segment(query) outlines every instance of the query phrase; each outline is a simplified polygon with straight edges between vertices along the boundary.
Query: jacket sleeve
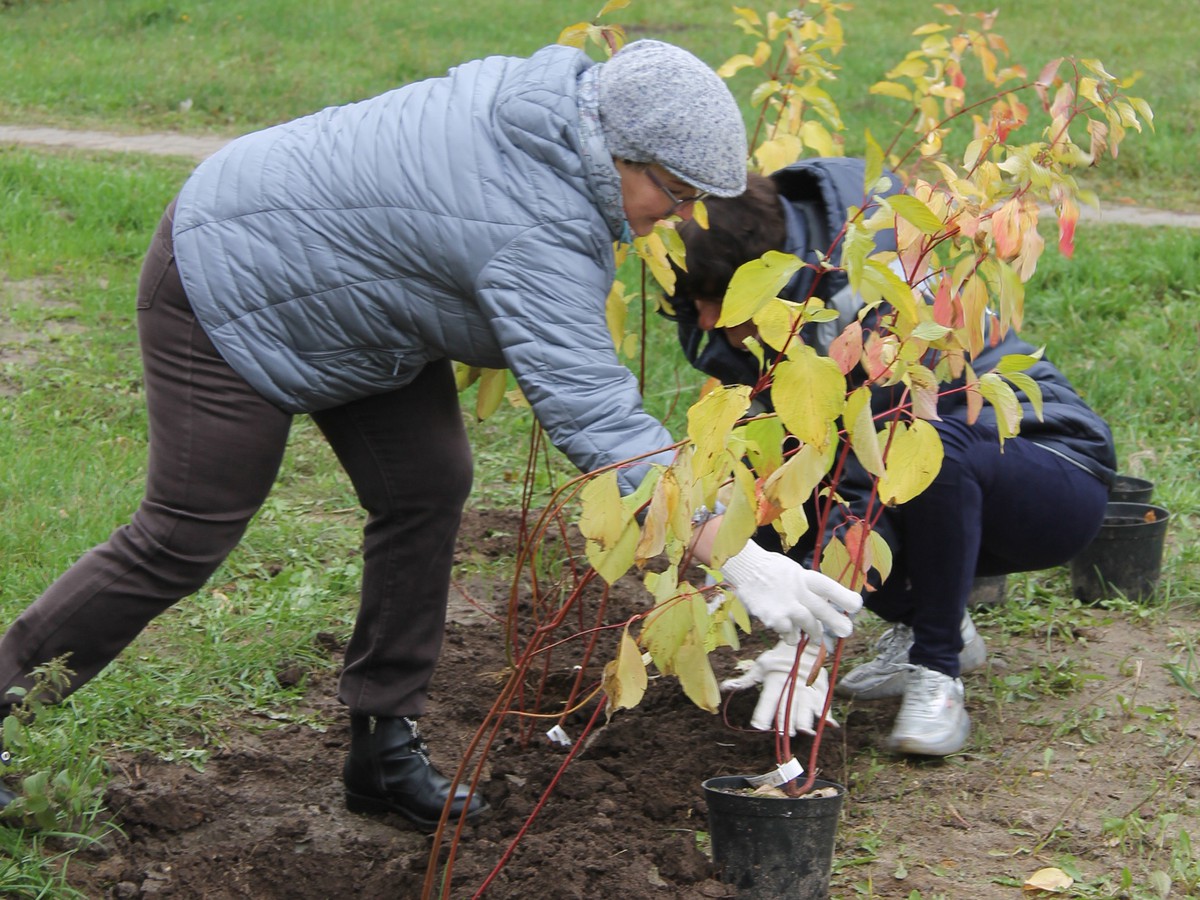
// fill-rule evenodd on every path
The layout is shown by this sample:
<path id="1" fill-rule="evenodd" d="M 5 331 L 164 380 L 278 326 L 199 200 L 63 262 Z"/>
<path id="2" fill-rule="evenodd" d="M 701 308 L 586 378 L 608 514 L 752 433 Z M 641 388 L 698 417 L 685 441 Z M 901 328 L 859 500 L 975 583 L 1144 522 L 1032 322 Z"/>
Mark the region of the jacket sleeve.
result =
<path id="1" fill-rule="evenodd" d="M 477 283 L 477 299 L 492 328 L 511 371 L 553 444 L 584 473 L 651 452 L 652 456 L 619 471 L 622 493 L 632 492 L 641 481 L 650 462 L 668 464 L 673 458 L 672 437 L 662 424 L 644 411 L 635 376 L 617 357 L 606 322 L 605 305 L 614 272 L 600 261 L 611 250 L 597 242 L 590 222 L 569 222 L 529 229 L 512 241 L 484 267 Z"/>

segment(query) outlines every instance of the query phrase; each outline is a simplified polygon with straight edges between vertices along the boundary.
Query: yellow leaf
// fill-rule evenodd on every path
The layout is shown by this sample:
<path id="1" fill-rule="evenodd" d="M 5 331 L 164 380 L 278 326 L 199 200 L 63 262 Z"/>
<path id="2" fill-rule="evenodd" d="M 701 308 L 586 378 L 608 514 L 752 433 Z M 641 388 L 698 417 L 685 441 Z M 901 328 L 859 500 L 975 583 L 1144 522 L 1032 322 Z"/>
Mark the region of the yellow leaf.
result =
<path id="1" fill-rule="evenodd" d="M 780 536 L 784 551 L 787 551 L 794 547 L 808 530 L 809 524 L 803 506 L 785 510 L 773 524 Z"/>
<path id="2" fill-rule="evenodd" d="M 617 658 L 607 663 L 603 678 L 603 689 L 608 698 L 608 713 L 618 709 L 635 707 L 642 701 L 648 682 L 641 651 L 626 629 L 621 640 Z"/>
<path id="3" fill-rule="evenodd" d="M 669 502 L 663 498 L 664 489 L 668 484 L 667 478 L 661 478 L 657 484 L 642 526 L 639 540 L 635 550 L 634 561 L 640 566 L 663 551 L 666 543 L 667 524 L 670 516 Z"/>
<path id="4" fill-rule="evenodd" d="M 910 387 L 912 399 L 913 413 L 917 418 L 936 421 L 941 419 L 937 414 L 938 402 L 938 381 L 933 372 L 924 366 L 916 364 L 910 364 L 905 371 L 904 380 Z"/>
<path id="5" fill-rule="evenodd" d="M 772 400 L 787 430 L 805 443 L 823 447 L 831 441 L 832 423 L 842 412 L 846 394 L 845 378 L 834 361 L 817 355 L 811 347 L 801 346 L 787 359 L 776 365 L 772 391 Z"/>
<path id="6" fill-rule="evenodd" d="M 715 459 L 724 452 L 727 440 L 734 425 L 745 413 L 750 406 L 750 386 L 739 385 L 730 387 L 722 386 L 710 392 L 690 407 L 688 411 L 688 436 L 696 447 L 692 463 L 694 471 L 701 477 L 709 472 Z"/>
<path id="7" fill-rule="evenodd" d="M 1025 393 L 1039 422 L 1043 420 L 1043 398 L 1041 385 L 1025 372 L 1014 372 L 1004 376 L 1019 390 Z"/>
<path id="8" fill-rule="evenodd" d="M 819 156 L 828 157 L 837 155 L 832 136 L 826 127 L 813 119 L 804 122 L 801 128 L 800 135 L 804 145 L 815 151 Z"/>
<path id="9" fill-rule="evenodd" d="M 716 71 L 719 76 L 727 79 L 733 76 L 743 69 L 755 65 L 754 59 L 750 56 L 746 54 L 736 54 L 719 67 Z"/>
<path id="10" fill-rule="evenodd" d="M 830 442 L 824 450 L 813 444 L 805 444 L 771 475 L 765 481 L 763 491 L 768 498 L 785 511 L 800 508 L 830 469 L 834 458 L 835 442 Z"/>
<path id="11" fill-rule="evenodd" d="M 711 666 L 703 641 L 694 631 L 689 633 L 676 655 L 675 674 L 678 678 L 686 696 L 699 707 L 711 713 L 715 713 L 719 710 L 720 698 L 719 687 Z"/>
<path id="12" fill-rule="evenodd" d="M 858 460 L 869 473 L 878 476 L 884 473 L 884 462 L 876 435 L 876 427 L 873 419 L 870 401 L 871 392 L 869 387 L 863 386 L 855 390 L 847 399 L 843 416 L 843 421 L 849 435 L 851 446 Z"/>
<path id="13" fill-rule="evenodd" d="M 871 552 L 874 566 L 880 574 L 881 581 L 886 581 L 892 571 L 893 563 L 893 556 L 891 548 L 880 532 L 872 530 L 869 539 Z"/>
<path id="14" fill-rule="evenodd" d="M 961 293 L 961 300 L 965 325 L 967 333 L 967 349 L 972 356 L 977 356 L 985 346 L 984 330 L 987 317 L 987 307 L 989 298 L 985 281 L 976 275 L 972 275 L 966 280 Z"/>
<path id="15" fill-rule="evenodd" d="M 1033 890 L 1055 892 L 1064 891 L 1072 886 L 1074 882 L 1072 877 L 1068 875 L 1060 869 L 1052 867 L 1047 867 L 1035 871 L 1025 882 L 1023 887 L 1027 890 Z"/>
<path id="16" fill-rule="evenodd" d="M 864 195 L 874 193 L 874 186 L 882 175 L 883 159 L 883 150 L 868 129 L 865 134 L 866 148 L 865 154 Z"/>
<path id="17" fill-rule="evenodd" d="M 738 463 L 733 468 L 734 488 L 726 509 L 721 519 L 720 526 L 712 545 L 710 565 L 718 568 L 731 556 L 739 552 L 757 529 L 755 485 L 754 477 L 744 465 Z"/>
<path id="18" fill-rule="evenodd" d="M 621 348 L 624 341 L 628 306 L 628 301 L 625 295 L 625 285 L 618 279 L 613 285 L 606 300 L 606 319 L 612 341 L 615 348 Z"/>
<path id="19" fill-rule="evenodd" d="M 557 39 L 557 44 L 574 47 L 581 49 L 585 46 L 590 29 L 594 27 L 590 23 L 582 22 L 564 28 L 560 33 Z"/>
<path id="20" fill-rule="evenodd" d="M 504 397 L 507 386 L 507 370 L 501 369 L 484 369 L 481 374 L 479 388 L 476 400 L 476 416 L 481 421 L 486 420 L 497 410 Z"/>
<path id="21" fill-rule="evenodd" d="M 869 89 L 869 93 L 896 98 L 907 102 L 911 102 L 913 98 L 911 89 L 897 82 L 885 81 L 874 83 Z"/>
<path id="22" fill-rule="evenodd" d="M 745 263 L 736 270 L 731 280 L 723 301 L 721 315 L 716 325 L 721 328 L 735 326 L 751 319 L 760 309 L 777 296 L 803 264 L 796 255 L 775 251 L 768 251 L 759 259 Z"/>
<path id="23" fill-rule="evenodd" d="M 979 390 L 985 400 L 991 403 L 996 412 L 997 426 L 1001 441 L 1017 435 L 1020 429 L 1021 411 L 1020 404 L 1011 387 L 1003 381 L 1000 375 L 995 372 L 989 372 L 979 378 Z"/>
<path id="24" fill-rule="evenodd" d="M 675 272 L 668 262 L 668 251 L 666 242 L 661 232 L 668 229 L 660 223 L 649 236 L 634 238 L 634 248 L 638 255 L 645 263 L 660 286 L 669 294 L 673 294 L 676 280 Z"/>
<path id="25" fill-rule="evenodd" d="M 639 539 L 640 530 L 635 520 L 630 520 L 624 527 L 617 541 L 612 544 L 604 545 L 597 541 L 589 540 L 586 545 L 586 554 L 589 562 L 610 586 L 626 574 L 634 562 Z"/>
<path id="26" fill-rule="evenodd" d="M 463 363 L 457 361 L 453 363 L 456 385 L 456 389 L 460 392 L 464 391 L 478 380 L 483 371 L 480 367 L 469 366 Z"/>
<path id="27" fill-rule="evenodd" d="M 709 225 L 709 221 L 706 206 L 702 200 L 696 200 L 692 206 L 692 213 L 693 219 L 700 228 L 708 231 Z"/>
<path id="28" fill-rule="evenodd" d="M 647 615 L 641 634 L 642 643 L 647 649 L 657 669 L 664 675 L 673 674 L 678 649 L 689 632 L 692 624 L 689 605 L 679 597 L 675 597 L 659 605 Z"/>
<path id="29" fill-rule="evenodd" d="M 802 307 L 798 304 L 777 298 L 769 301 L 753 318 L 753 322 L 757 326 L 759 337 L 764 343 L 778 351 L 782 350 L 790 341 L 802 318 Z"/>
<path id="30" fill-rule="evenodd" d="M 751 24 L 756 25 L 761 25 L 762 21 L 757 12 L 752 7 L 742 7 L 734 6 L 732 8 L 735 13 L 746 20 Z"/>
<path id="31" fill-rule="evenodd" d="M 611 12 L 626 8 L 632 0 L 609 0 L 600 11 L 597 16 L 598 19 L 603 17 Z"/>
<path id="32" fill-rule="evenodd" d="M 622 502 L 616 471 L 610 470 L 590 478 L 582 489 L 580 495 L 582 510 L 579 522 L 580 531 L 586 538 L 596 541 L 605 546 L 610 546 L 618 541 L 628 519 Z"/>
<path id="33" fill-rule="evenodd" d="M 755 151 L 760 174 L 768 175 L 793 163 L 800 158 L 803 151 L 803 146 L 800 138 L 790 134 L 782 134 L 760 144 Z"/>
<path id="34" fill-rule="evenodd" d="M 890 506 L 904 503 L 918 495 L 930 485 L 940 470 L 943 457 L 943 450 L 940 438 L 935 428 L 926 421 L 916 419 L 910 427 L 901 422 L 894 422 L 877 434 L 885 462 L 885 474 L 879 478 L 878 489 L 881 502 Z"/>

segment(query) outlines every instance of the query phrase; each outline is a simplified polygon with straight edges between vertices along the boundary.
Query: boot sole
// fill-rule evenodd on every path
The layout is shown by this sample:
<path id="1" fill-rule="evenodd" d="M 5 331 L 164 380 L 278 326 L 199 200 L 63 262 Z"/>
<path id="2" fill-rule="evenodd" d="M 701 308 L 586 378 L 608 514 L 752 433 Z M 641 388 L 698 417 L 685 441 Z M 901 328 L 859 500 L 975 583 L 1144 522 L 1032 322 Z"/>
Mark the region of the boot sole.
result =
<path id="1" fill-rule="evenodd" d="M 427 819 L 399 805 L 386 800 L 345 791 L 344 797 L 347 810 L 353 813 L 363 815 L 399 815 L 422 830 L 433 831 L 438 828 L 439 818 Z M 473 823 L 490 811 L 490 806 L 484 802 L 479 808 L 466 815 L 467 823 Z M 456 822 L 457 817 L 451 814 L 448 821 L 452 823 Z"/>

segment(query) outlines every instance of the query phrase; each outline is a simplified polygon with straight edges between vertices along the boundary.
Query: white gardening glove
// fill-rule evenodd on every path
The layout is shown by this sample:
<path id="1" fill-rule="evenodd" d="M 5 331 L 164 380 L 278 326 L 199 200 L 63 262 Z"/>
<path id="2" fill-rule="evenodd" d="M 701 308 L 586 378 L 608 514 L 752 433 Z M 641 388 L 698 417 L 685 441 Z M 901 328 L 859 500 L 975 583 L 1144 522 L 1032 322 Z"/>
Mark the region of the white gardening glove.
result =
<path id="1" fill-rule="evenodd" d="M 824 637 L 838 638 L 849 636 L 853 629 L 852 616 L 862 608 L 862 596 L 825 575 L 805 568 L 784 554 L 767 551 L 750 540 L 740 552 L 726 561 L 721 571 L 749 613 L 790 643 L 797 643 L 800 632 L 806 632 L 816 644 Z"/>
<path id="2" fill-rule="evenodd" d="M 751 720 L 752 727 L 761 730 L 787 731 L 788 736 L 801 732 L 812 735 L 823 710 L 829 687 L 828 676 L 824 668 L 818 668 L 823 658 L 821 642 L 810 639 L 801 654 L 796 685 L 791 698 L 790 720 L 786 722 L 791 670 L 796 658 L 797 647 L 782 640 L 756 658 L 742 676 L 724 681 L 720 686 L 722 692 L 742 690 L 761 684 L 761 693 Z M 836 728 L 837 722 L 830 716 L 825 720 Z"/>

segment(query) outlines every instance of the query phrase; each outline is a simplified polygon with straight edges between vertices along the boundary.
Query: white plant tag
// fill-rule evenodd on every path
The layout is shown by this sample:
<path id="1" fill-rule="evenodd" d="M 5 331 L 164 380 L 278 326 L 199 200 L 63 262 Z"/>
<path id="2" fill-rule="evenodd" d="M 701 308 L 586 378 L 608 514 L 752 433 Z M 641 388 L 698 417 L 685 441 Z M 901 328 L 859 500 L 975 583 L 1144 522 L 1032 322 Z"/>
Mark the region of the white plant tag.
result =
<path id="1" fill-rule="evenodd" d="M 746 776 L 746 782 L 755 787 L 766 786 L 778 786 L 788 783 L 804 773 L 803 767 L 794 757 L 770 772 L 757 776 Z"/>
<path id="2" fill-rule="evenodd" d="M 568 747 L 572 746 L 572 740 L 561 726 L 557 725 L 546 732 L 547 737 L 556 745 Z"/>

